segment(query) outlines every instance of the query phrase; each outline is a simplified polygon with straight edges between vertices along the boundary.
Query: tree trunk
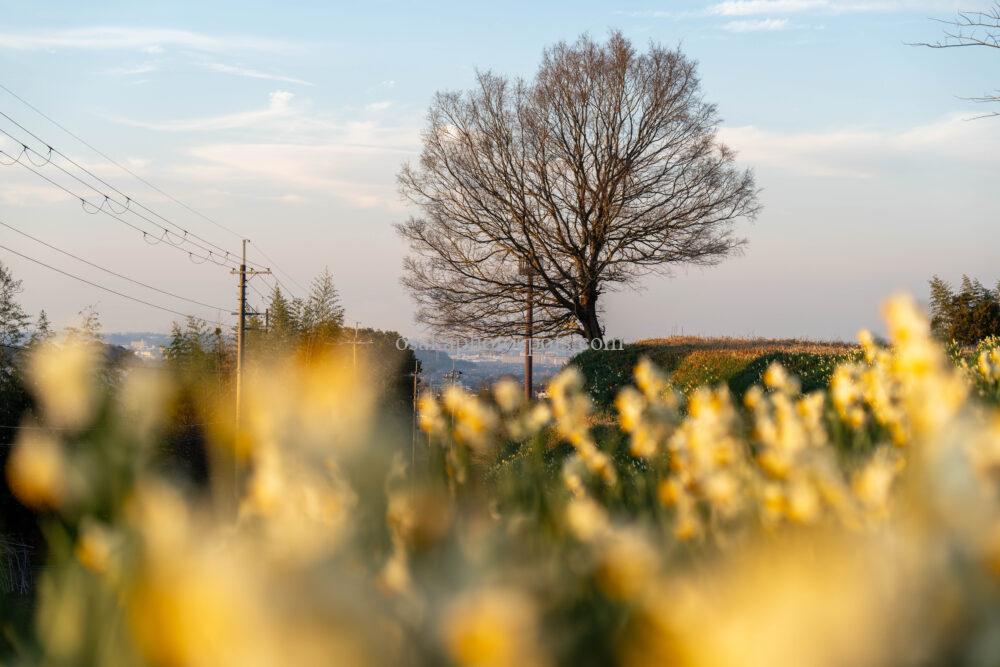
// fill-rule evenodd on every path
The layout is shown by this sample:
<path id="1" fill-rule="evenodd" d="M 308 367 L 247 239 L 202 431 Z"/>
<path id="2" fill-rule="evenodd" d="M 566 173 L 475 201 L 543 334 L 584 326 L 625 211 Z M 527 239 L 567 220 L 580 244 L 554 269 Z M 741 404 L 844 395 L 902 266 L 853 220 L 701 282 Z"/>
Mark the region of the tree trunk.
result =
<path id="1" fill-rule="evenodd" d="M 603 342 L 603 329 L 598 318 L 596 299 L 586 304 L 582 304 L 582 310 L 580 319 L 580 323 L 583 331 L 583 335 L 589 344 L 594 344 L 594 341 L 598 341 Z"/>

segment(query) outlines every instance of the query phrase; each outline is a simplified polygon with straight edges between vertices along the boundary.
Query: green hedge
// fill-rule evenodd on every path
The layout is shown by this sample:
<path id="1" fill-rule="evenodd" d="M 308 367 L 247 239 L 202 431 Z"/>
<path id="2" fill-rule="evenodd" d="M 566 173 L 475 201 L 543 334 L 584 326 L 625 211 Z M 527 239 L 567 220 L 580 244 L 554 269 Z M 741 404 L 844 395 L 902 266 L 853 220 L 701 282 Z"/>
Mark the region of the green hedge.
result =
<path id="1" fill-rule="evenodd" d="M 600 411 L 612 410 L 615 397 L 621 388 L 632 383 L 634 367 L 641 358 L 647 357 L 662 370 L 671 374 L 674 386 L 686 393 L 699 386 L 726 384 L 737 398 L 741 397 L 750 386 L 761 383 L 763 374 L 772 362 L 778 362 L 801 379 L 804 392 L 827 387 L 835 365 L 858 353 L 845 346 L 830 345 L 828 350 L 800 351 L 793 345 L 775 343 L 774 348 L 764 344 L 747 347 L 734 346 L 729 348 L 715 344 L 709 346 L 636 343 L 625 347 L 620 351 L 584 351 L 569 361 L 581 370 L 585 378 L 587 390 Z M 817 346 L 803 344 L 800 348 L 812 348 Z"/>

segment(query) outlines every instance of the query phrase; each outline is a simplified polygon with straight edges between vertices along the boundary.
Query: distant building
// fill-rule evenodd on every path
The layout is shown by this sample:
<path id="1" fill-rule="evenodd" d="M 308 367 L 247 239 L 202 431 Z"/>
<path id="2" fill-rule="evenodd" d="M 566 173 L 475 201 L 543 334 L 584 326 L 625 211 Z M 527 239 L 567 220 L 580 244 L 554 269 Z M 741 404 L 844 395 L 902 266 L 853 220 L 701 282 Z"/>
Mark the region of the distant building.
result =
<path id="1" fill-rule="evenodd" d="M 162 351 L 162 346 L 154 345 L 147 343 L 145 339 L 129 341 L 128 348 L 139 358 L 144 360 L 155 361 L 161 360 L 163 356 Z"/>

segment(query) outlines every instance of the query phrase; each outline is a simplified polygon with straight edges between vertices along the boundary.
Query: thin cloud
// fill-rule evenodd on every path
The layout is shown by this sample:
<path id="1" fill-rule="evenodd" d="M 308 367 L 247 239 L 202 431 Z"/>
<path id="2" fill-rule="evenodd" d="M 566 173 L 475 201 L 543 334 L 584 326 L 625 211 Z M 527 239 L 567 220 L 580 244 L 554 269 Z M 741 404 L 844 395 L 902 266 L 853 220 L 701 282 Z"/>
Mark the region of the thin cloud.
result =
<path id="1" fill-rule="evenodd" d="M 390 90 L 394 88 L 396 84 L 396 80 L 384 80 L 366 89 L 365 93 L 369 94 L 378 91 L 386 91 Z"/>
<path id="2" fill-rule="evenodd" d="M 29 51 L 34 50 L 133 50 L 148 53 L 159 53 L 166 47 L 181 48 L 204 52 L 256 51 L 261 52 L 286 52 L 296 49 L 292 44 L 275 40 L 244 36 L 221 36 L 167 28 L 112 26 L 87 27 L 23 33 L 0 32 L 0 49 Z"/>
<path id="3" fill-rule="evenodd" d="M 261 125 L 278 119 L 287 118 L 295 114 L 292 105 L 294 94 L 287 91 L 275 91 L 270 94 L 268 107 L 261 109 L 210 117 L 158 122 L 142 121 L 118 117 L 110 118 L 114 121 L 126 125 L 150 130 L 168 132 L 212 131 L 247 128 Z"/>
<path id="4" fill-rule="evenodd" d="M 156 62 L 146 62 L 133 65 L 116 67 L 107 70 L 107 74 L 114 76 L 133 76 L 151 73 L 160 70 L 160 63 Z"/>
<path id="5" fill-rule="evenodd" d="M 351 206 L 359 208 L 384 208 L 397 211 L 401 208 L 393 181 L 400 159 L 399 153 L 374 148 L 339 144 L 314 145 L 265 143 L 261 144 L 212 144 L 193 148 L 189 152 L 198 162 L 175 169 L 175 175 L 207 182 L 234 185 L 240 183 L 250 186 L 258 193 L 267 188 L 279 188 L 284 196 L 291 194 L 301 196 L 331 195 Z M 298 191 L 289 193 L 289 188 Z"/>
<path id="6" fill-rule="evenodd" d="M 766 32 L 783 30 L 788 27 L 788 19 L 762 19 L 760 20 L 744 20 L 730 21 L 722 26 L 724 30 L 736 33 Z"/>
<path id="7" fill-rule="evenodd" d="M 393 105 L 392 101 L 385 100 L 371 103 L 366 105 L 365 109 L 369 111 L 383 111 L 389 109 Z"/>
<path id="8" fill-rule="evenodd" d="M 902 130 L 882 131 L 849 128 L 814 132 L 784 132 L 768 130 L 753 126 L 729 127 L 720 129 L 720 139 L 738 152 L 740 160 L 749 164 L 774 167 L 812 176 L 863 179 L 875 178 L 898 172 L 903 167 L 916 164 L 947 165 L 970 164 L 981 170 L 1000 172 L 1000 133 L 984 131 L 982 124 L 968 123 L 967 116 L 955 114 L 934 122 Z"/>
<path id="9" fill-rule="evenodd" d="M 244 67 L 215 62 L 204 63 L 205 68 L 215 72 L 249 78 L 290 83 L 312 87 L 316 85 L 315 83 L 301 79 Z"/>
<path id="10" fill-rule="evenodd" d="M 955 9 L 955 2 L 951 0 L 869 0 L 865 1 L 821 0 L 727 0 L 708 6 L 706 13 L 719 16 L 745 16 L 801 13 L 818 11 L 837 14 L 849 13 L 936 10 Z"/>

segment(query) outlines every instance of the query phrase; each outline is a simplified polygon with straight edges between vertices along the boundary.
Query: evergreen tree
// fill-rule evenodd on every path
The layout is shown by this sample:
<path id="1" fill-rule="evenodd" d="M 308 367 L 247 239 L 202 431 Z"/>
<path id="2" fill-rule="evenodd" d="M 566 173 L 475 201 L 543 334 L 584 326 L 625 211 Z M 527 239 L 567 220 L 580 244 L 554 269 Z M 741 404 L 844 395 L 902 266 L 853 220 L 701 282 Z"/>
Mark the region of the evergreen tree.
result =
<path id="1" fill-rule="evenodd" d="M 18 424 L 21 413 L 27 404 L 27 397 L 22 385 L 17 361 L 18 349 L 24 337 L 24 330 L 29 318 L 15 298 L 22 292 L 22 282 L 16 279 L 6 266 L 0 263 L 0 419 L 2 424 Z M 9 433 L 0 435 L 5 438 Z"/>
<path id="2" fill-rule="evenodd" d="M 267 346 L 270 351 L 279 353 L 289 349 L 296 343 L 299 331 L 299 323 L 293 305 L 285 297 L 277 284 L 272 292 L 269 310 L 268 330 L 266 334 Z"/>
<path id="3" fill-rule="evenodd" d="M 30 336 L 29 341 L 30 346 L 38 345 L 48 340 L 54 335 L 46 312 L 43 308 L 40 312 L 36 322 L 34 330 Z"/>
<path id="4" fill-rule="evenodd" d="M 305 323 L 306 303 L 302 298 L 294 297 L 289 303 L 289 308 L 291 312 L 293 321 L 295 321 L 297 330 L 299 334 L 303 333 L 305 330 Z"/>
<path id="5" fill-rule="evenodd" d="M 221 377 L 228 375 L 232 365 L 233 351 L 227 340 L 223 335 L 221 327 L 216 327 L 211 335 L 209 350 L 213 370 Z"/>
<path id="6" fill-rule="evenodd" d="M 171 327 L 170 340 L 169 344 L 163 348 L 163 355 L 165 360 L 169 363 L 178 365 L 182 363 L 185 357 L 186 351 L 186 346 L 184 334 L 177 322 L 173 322 Z"/>
<path id="7" fill-rule="evenodd" d="M 0 263 L 0 425 L 16 425 L 21 421 L 22 415 L 29 405 L 29 399 L 22 382 L 18 361 L 19 347 L 24 339 L 24 330 L 29 320 L 27 315 L 17 301 L 17 296 L 22 292 L 22 282 L 16 279 L 7 267 Z M 0 429 L 0 443 L 9 444 L 11 438 L 16 432 L 9 429 Z M 4 463 L 5 451 L 0 458 L 0 464 Z M 7 511 L 9 507 L 2 507 L 3 511 Z"/>
<path id="8" fill-rule="evenodd" d="M 931 325 L 934 332 L 941 338 L 947 338 L 947 329 L 953 317 L 952 308 L 952 303 L 954 295 L 950 286 L 936 274 L 929 282 L 930 292 L 930 299 Z"/>
<path id="9" fill-rule="evenodd" d="M 931 324 L 936 335 L 945 340 L 971 345 L 988 336 L 1000 335 L 1000 287 L 994 291 L 983 286 L 979 281 L 963 276 L 959 289 L 956 293 L 946 282 L 935 276 L 930 282 L 930 306 L 932 317 Z"/>
<path id="10" fill-rule="evenodd" d="M 323 272 L 313 280 L 310 292 L 303 308 L 303 328 L 312 343 L 327 343 L 336 339 L 339 335 L 344 323 L 344 310 L 340 303 L 339 294 L 334 284 L 332 276 L 328 268 L 324 268 Z"/>
<path id="11" fill-rule="evenodd" d="M 0 343 L 3 347 L 5 356 L 10 347 L 20 345 L 24 336 L 24 330 L 29 318 L 15 298 L 22 292 L 22 281 L 16 279 L 6 266 L 0 263 Z"/>
<path id="12" fill-rule="evenodd" d="M 205 323 L 198 318 L 188 317 L 183 328 L 175 322 L 172 326 L 170 343 L 164 350 L 164 356 L 168 362 L 178 367 L 194 370 L 202 370 L 212 363 L 210 351 L 210 335 L 206 330 Z"/>

